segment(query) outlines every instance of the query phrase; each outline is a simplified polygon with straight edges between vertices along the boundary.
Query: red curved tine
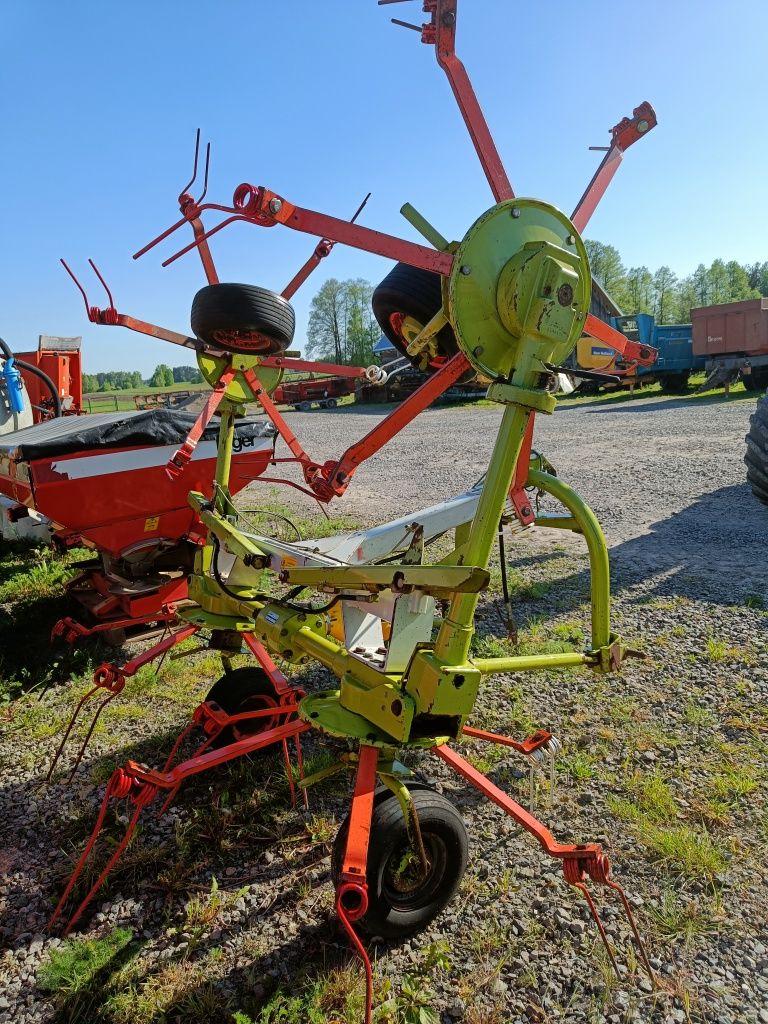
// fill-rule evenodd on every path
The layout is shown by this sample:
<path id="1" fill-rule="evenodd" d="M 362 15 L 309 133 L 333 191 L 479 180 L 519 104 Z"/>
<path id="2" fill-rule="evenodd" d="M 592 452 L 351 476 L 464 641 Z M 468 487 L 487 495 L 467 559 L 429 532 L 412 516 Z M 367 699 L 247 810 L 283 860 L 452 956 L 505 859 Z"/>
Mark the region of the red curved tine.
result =
<path id="1" fill-rule="evenodd" d="M 626 894 L 621 886 L 610 878 L 606 878 L 604 884 L 617 892 L 621 900 L 643 962 L 650 979 L 654 986 L 658 985 L 656 977 L 650 963 L 646 950 L 645 945 L 640 935 Z"/>
<path id="2" fill-rule="evenodd" d="M 373 986 L 372 967 L 367 951 L 352 925 L 352 921 L 357 919 L 363 915 L 367 909 L 367 890 L 366 886 L 353 883 L 344 883 L 337 889 L 335 906 L 338 917 L 352 945 L 362 961 L 366 978 L 366 995 L 364 1024 L 370 1024 L 372 1018 Z M 344 897 L 358 901 L 354 911 L 347 912 L 343 904 Z"/>
<path id="3" fill-rule="evenodd" d="M 47 926 L 49 930 L 54 926 L 61 913 L 84 868 L 102 829 L 110 798 L 128 796 L 135 785 L 140 785 L 121 768 L 117 768 L 107 784 L 97 819 L 90 837 L 73 871 L 62 895 Z M 103 881 L 107 874 L 122 852 L 130 836 L 129 834 L 118 847 L 94 886 L 79 907 L 76 915 L 70 921 L 65 930 L 67 934 Z M 148 796 L 137 809 L 138 811 L 152 796 Z M 129 826 L 131 834 L 135 825 L 135 819 Z M 154 787 L 144 786 L 145 793 Z"/>
<path id="4" fill-rule="evenodd" d="M 568 883 L 578 889 L 586 900 L 617 975 L 618 971 L 615 958 L 592 897 L 584 883 L 585 874 L 589 876 L 594 882 L 608 886 L 618 892 L 649 977 L 655 982 L 655 978 L 626 896 L 621 886 L 610 879 L 610 862 L 598 844 L 565 844 L 557 842 L 551 832 L 537 819 L 446 744 L 432 749 L 435 754 L 517 822 L 537 840 L 549 856 L 562 860 L 564 877 Z"/>
<path id="5" fill-rule="evenodd" d="M 81 699 L 78 703 L 74 711 L 50 766 L 45 781 L 50 782 L 54 771 L 76 721 L 82 708 L 86 701 L 98 691 L 101 687 L 97 684 L 90 689 Z"/>
<path id="6" fill-rule="evenodd" d="M 84 755 L 93 733 L 100 716 L 106 705 L 114 699 L 120 691 L 110 691 L 100 704 L 93 717 L 89 728 L 78 752 L 67 780 L 67 784 L 71 783 Z"/>
<path id="7" fill-rule="evenodd" d="M 617 977 L 621 977 L 613 950 L 610 944 L 603 924 L 591 895 L 583 881 L 583 868 L 581 862 L 575 858 L 564 861 L 563 866 L 564 877 L 569 884 L 580 891 L 584 897 L 594 920 Z"/>
<path id="8" fill-rule="evenodd" d="M 140 815 L 143 809 L 155 796 L 157 792 L 156 787 L 130 779 L 131 787 L 138 787 L 138 791 L 131 797 L 136 804 L 136 808 L 129 822 L 122 840 L 118 845 L 97 879 L 74 913 L 62 934 L 67 935 L 79 920 L 85 910 L 96 894 L 127 846 L 133 834 Z"/>

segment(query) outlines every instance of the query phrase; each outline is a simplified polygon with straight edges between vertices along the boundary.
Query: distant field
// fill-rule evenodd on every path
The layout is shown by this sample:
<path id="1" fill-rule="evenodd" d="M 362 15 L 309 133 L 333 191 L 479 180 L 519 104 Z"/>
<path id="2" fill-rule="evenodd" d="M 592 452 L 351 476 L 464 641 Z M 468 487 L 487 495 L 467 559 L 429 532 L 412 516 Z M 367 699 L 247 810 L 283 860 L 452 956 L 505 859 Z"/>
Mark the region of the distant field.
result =
<path id="1" fill-rule="evenodd" d="M 137 409 L 136 397 L 144 396 L 159 396 L 172 392 L 197 392 L 209 389 L 209 385 L 202 382 L 193 384 L 187 383 L 182 383 L 161 387 L 146 387 L 141 389 L 86 393 L 83 397 L 83 404 L 86 410 L 90 412 L 125 411 Z"/>

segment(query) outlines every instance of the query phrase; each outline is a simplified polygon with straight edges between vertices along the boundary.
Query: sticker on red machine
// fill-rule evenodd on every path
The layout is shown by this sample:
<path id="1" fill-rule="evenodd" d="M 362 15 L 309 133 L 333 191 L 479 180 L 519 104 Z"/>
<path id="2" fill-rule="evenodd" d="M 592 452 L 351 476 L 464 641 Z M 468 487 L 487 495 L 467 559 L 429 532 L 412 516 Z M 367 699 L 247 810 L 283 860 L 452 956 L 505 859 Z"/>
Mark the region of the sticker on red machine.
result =
<path id="1" fill-rule="evenodd" d="M 144 524 L 144 532 L 152 532 L 158 529 L 160 519 L 160 515 L 146 518 Z"/>

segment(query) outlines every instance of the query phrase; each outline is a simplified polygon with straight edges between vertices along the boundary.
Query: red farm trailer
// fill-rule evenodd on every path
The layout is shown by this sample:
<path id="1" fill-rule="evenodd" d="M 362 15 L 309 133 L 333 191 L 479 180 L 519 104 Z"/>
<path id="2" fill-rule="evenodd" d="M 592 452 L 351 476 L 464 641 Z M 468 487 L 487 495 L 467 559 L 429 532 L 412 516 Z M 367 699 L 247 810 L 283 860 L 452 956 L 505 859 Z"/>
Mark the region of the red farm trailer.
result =
<path id="1" fill-rule="evenodd" d="M 707 380 L 700 390 L 731 384 L 740 377 L 749 391 L 761 391 L 768 387 L 768 297 L 691 309 L 693 345 L 694 356 L 704 357 Z"/>
<path id="2" fill-rule="evenodd" d="M 356 380 L 352 378 L 338 377 L 317 377 L 284 382 L 275 389 L 273 397 L 276 402 L 290 405 L 298 411 L 309 411 L 314 404 L 322 408 L 335 408 L 340 398 L 355 392 Z"/>

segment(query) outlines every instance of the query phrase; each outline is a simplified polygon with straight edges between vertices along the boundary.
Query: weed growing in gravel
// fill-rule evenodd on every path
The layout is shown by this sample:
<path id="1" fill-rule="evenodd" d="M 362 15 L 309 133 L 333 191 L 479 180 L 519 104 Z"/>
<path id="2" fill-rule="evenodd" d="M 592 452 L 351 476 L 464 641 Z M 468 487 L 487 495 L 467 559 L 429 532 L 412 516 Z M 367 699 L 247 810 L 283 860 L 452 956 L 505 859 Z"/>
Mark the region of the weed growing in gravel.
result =
<path id="1" fill-rule="evenodd" d="M 705 829 L 696 829 L 688 824 L 669 824 L 680 817 L 680 811 L 675 803 L 668 785 L 658 774 L 646 775 L 635 773 L 627 782 L 630 799 L 608 796 L 607 803 L 612 813 L 621 819 L 631 823 L 639 840 L 661 860 L 667 862 L 688 876 L 713 878 L 727 868 L 727 855 Z"/>
<path id="2" fill-rule="evenodd" d="M 344 967 L 336 967 L 317 977 L 308 976 L 295 978 L 289 990 L 282 987 L 258 1008 L 256 1019 L 241 1011 L 234 1015 L 235 1024 L 316 1024 L 328 1024 L 332 1021 L 342 1024 L 358 1024 L 363 1017 L 364 989 L 362 972 L 357 963 Z"/>
<path id="3" fill-rule="evenodd" d="M 222 892 L 219 888 L 217 880 L 214 875 L 211 880 L 210 890 L 205 896 L 201 895 L 195 896 L 186 904 L 185 913 L 185 920 L 186 930 L 193 932 L 198 931 L 202 934 L 203 930 L 212 924 L 230 906 L 249 891 L 247 886 L 234 892 Z"/>
<path id="4" fill-rule="evenodd" d="M 668 889 L 662 893 L 659 906 L 649 906 L 648 913 L 653 923 L 656 934 L 664 938 L 681 940 L 687 947 L 699 936 L 717 933 L 722 928 L 723 914 L 718 898 L 708 902 L 697 899 L 687 899 L 681 894 L 672 889 Z"/>
<path id="5" fill-rule="evenodd" d="M 51 948 L 49 962 L 42 965 L 37 978 L 38 985 L 43 991 L 64 996 L 70 996 L 82 991 L 88 987 L 96 975 L 112 961 L 132 940 L 133 932 L 123 928 L 117 928 L 103 938 L 70 939 L 58 948 Z"/>

